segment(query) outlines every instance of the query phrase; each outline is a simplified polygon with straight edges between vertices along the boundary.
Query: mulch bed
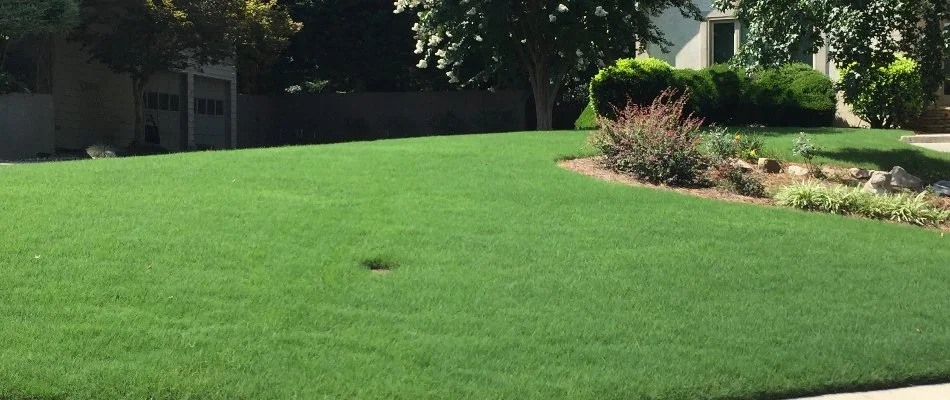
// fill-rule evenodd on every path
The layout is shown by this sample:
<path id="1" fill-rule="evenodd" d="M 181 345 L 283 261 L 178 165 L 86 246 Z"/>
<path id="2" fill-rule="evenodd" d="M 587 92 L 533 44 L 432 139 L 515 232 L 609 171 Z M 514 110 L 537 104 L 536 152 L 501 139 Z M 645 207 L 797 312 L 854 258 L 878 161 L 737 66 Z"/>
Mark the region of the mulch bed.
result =
<path id="1" fill-rule="evenodd" d="M 560 167 L 604 181 L 614 182 L 637 187 L 647 187 L 678 192 L 699 197 L 723 200 L 733 202 L 778 207 L 772 198 L 758 198 L 739 195 L 718 187 L 700 187 L 692 188 L 658 185 L 639 180 L 629 175 L 618 173 L 604 167 L 598 157 L 563 160 L 557 163 Z M 769 193 L 775 193 L 784 186 L 814 179 L 809 176 L 798 176 L 788 173 L 766 173 L 756 170 L 747 172 L 758 177 L 766 188 Z M 827 167 L 824 170 L 828 182 L 851 186 L 856 186 L 861 182 L 851 176 L 847 169 Z M 934 204 L 944 209 L 950 210 L 950 197 L 939 197 L 932 200 Z M 783 163 L 785 168 L 794 165 L 805 167 L 805 164 Z M 950 222 L 942 226 L 941 230 L 950 230 Z M 715 172 L 711 172 L 712 177 L 715 178 Z"/>

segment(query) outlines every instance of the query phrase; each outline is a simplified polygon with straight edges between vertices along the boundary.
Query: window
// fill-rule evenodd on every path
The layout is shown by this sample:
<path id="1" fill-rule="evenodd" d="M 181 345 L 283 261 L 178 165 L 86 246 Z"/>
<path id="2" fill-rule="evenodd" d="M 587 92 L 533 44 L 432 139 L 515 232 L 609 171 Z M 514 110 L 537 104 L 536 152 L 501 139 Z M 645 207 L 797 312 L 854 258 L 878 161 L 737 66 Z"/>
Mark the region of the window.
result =
<path id="1" fill-rule="evenodd" d="M 195 104 L 197 114 L 207 114 L 207 100 L 202 98 L 196 98 L 195 103 L 196 101 L 196 106 Z"/>
<path id="2" fill-rule="evenodd" d="M 214 114 L 219 116 L 223 116 L 224 114 L 224 102 L 220 100 L 216 100 L 215 102 L 214 100 L 215 106 L 215 110 Z"/>
<path id="3" fill-rule="evenodd" d="M 727 20 L 725 21 L 712 22 L 711 33 L 711 60 L 712 64 L 720 64 L 727 63 L 738 53 L 738 48 L 747 42 L 748 38 L 748 28 L 734 20 Z M 804 46 L 804 38 L 800 44 L 793 48 L 792 61 L 797 62 L 801 62 L 814 67 L 814 54 Z M 735 40 L 738 32 L 738 41 Z"/>
<path id="4" fill-rule="evenodd" d="M 716 22 L 712 24 L 712 64 L 718 64 L 726 63 L 735 55 L 736 49 L 735 38 L 736 22 L 731 21 L 727 22 Z"/>
<path id="5" fill-rule="evenodd" d="M 805 42 L 806 41 L 803 37 L 793 48 L 792 61 L 795 62 L 799 62 L 814 67 L 814 54 L 806 47 Z"/>
<path id="6" fill-rule="evenodd" d="M 159 99 L 158 93 L 154 92 L 148 92 L 147 95 L 146 108 L 149 109 L 158 109 L 158 97 Z"/>
<path id="7" fill-rule="evenodd" d="M 176 112 L 180 111 L 180 96 L 176 94 L 163 93 L 157 92 L 145 92 L 143 95 L 143 104 L 145 109 L 152 110 L 171 111 Z"/>

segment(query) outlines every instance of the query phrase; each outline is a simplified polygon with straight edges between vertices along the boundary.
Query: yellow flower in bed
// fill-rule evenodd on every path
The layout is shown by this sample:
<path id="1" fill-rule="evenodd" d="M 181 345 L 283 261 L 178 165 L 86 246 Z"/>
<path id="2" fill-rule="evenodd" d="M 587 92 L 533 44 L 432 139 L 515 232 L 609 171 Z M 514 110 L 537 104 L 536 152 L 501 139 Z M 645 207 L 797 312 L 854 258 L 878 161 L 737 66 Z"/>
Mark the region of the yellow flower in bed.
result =
<path id="1" fill-rule="evenodd" d="M 755 149 L 751 149 L 753 150 L 750 150 L 750 155 L 754 157 L 757 156 L 757 151 Z"/>
<path id="2" fill-rule="evenodd" d="M 740 141 L 741 139 L 741 135 L 736 135 L 735 138 L 736 141 Z"/>

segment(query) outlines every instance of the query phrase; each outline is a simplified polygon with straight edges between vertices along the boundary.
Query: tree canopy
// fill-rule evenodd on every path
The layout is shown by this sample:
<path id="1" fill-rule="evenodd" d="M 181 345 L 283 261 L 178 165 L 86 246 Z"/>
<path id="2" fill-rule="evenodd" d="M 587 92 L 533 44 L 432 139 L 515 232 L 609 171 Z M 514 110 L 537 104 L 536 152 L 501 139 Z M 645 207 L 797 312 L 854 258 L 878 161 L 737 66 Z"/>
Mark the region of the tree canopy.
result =
<path id="1" fill-rule="evenodd" d="M 534 96 L 539 130 L 550 129 L 554 104 L 560 89 L 578 71 L 586 70 L 592 65 L 604 65 L 622 57 L 636 55 L 637 45 L 658 44 L 662 48 L 669 44 L 652 18 L 672 7 L 688 18 L 701 19 L 700 11 L 691 0 L 642 0 L 638 1 L 610 0 L 575 0 L 562 2 L 547 0 L 469 0 L 453 1 L 431 0 L 395 0 L 395 12 L 414 11 L 417 22 L 412 27 L 416 40 L 415 53 L 420 56 L 417 67 L 443 69 L 449 81 L 464 86 L 474 85 L 488 80 L 501 69 L 518 65 L 528 77 Z"/>
<path id="2" fill-rule="evenodd" d="M 0 38 L 5 40 L 16 39 L 32 34 L 42 34 L 58 32 L 72 27 L 78 20 L 79 10 L 77 0 L 5 0 L 0 2 Z"/>
<path id="3" fill-rule="evenodd" d="M 829 46 L 829 57 L 840 67 L 845 68 L 852 79 L 843 79 L 846 98 L 855 96 L 857 87 L 849 87 L 847 83 L 862 85 L 860 77 L 870 75 L 893 62 L 899 53 L 917 62 L 921 73 L 921 88 L 930 98 L 946 77 L 944 66 L 950 44 L 950 34 L 944 21 L 950 20 L 950 3 L 946 0 L 821 0 L 811 1 L 789 0 L 714 0 L 713 5 L 722 10 L 733 10 L 738 19 L 748 28 L 748 40 L 742 47 L 737 57 L 738 62 L 748 67 L 773 66 L 790 61 L 791 49 L 800 44 L 815 51 L 826 42 Z"/>

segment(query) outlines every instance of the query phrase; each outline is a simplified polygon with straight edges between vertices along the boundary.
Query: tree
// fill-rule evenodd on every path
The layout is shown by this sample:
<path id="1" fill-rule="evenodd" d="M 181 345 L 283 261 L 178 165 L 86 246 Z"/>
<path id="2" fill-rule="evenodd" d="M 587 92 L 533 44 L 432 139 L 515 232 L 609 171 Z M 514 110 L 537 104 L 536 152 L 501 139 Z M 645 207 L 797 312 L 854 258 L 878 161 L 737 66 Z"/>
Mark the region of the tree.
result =
<path id="1" fill-rule="evenodd" d="M 431 70 L 422 70 L 415 67 L 418 58 L 411 50 L 415 40 L 406 32 L 413 16 L 406 14 L 392 14 L 392 2 L 376 0 L 281 0 L 287 7 L 293 19 L 304 23 L 303 29 L 294 37 L 270 76 L 262 76 L 260 83 L 253 91 L 261 93 L 279 91 L 296 85 L 313 88 L 321 87 L 325 90 L 350 92 L 373 91 L 411 91 L 448 89 L 454 87 L 443 80 L 444 75 Z M 319 87 L 316 82 L 326 83 Z"/>
<path id="2" fill-rule="evenodd" d="M 722 10 L 732 9 L 737 17 L 748 29 L 748 39 L 737 56 L 737 61 L 747 67 L 776 66 L 790 61 L 793 47 L 800 46 L 815 51 L 826 42 L 829 46 L 829 58 L 846 71 L 839 85 L 849 103 L 856 101 L 863 87 L 881 79 L 878 74 L 895 60 L 897 54 L 902 54 L 916 62 L 920 71 L 920 94 L 930 100 L 947 75 L 944 66 L 944 61 L 950 53 L 950 31 L 943 21 L 950 19 L 950 3 L 946 0 L 823 0 L 811 1 L 789 0 L 714 0 L 714 6 Z"/>
<path id="3" fill-rule="evenodd" d="M 41 35 L 64 31 L 74 26 L 78 19 L 79 10 L 77 0 L 5 0 L 0 2 L 0 71 L 4 66 L 7 45 L 12 41 L 24 38 L 31 35 Z"/>
<path id="4" fill-rule="evenodd" d="M 281 51 L 270 46 L 278 45 L 286 40 L 286 35 L 296 30 L 295 24 L 280 7 L 275 5 L 275 0 L 84 0 L 80 24 L 74 36 L 92 56 L 117 73 L 124 73 L 131 76 L 135 109 L 135 139 L 140 142 L 144 137 L 144 111 L 142 95 L 150 77 L 161 71 L 185 69 L 189 67 L 213 64 L 242 55 L 266 59 L 266 51 Z"/>
<path id="5" fill-rule="evenodd" d="M 677 9 L 685 18 L 702 19 L 699 10 L 691 0 L 645 0 L 635 1 L 613 0 L 575 0 L 562 2 L 546 0 L 469 0 L 453 1 L 431 0 L 395 0 L 395 13 L 415 9 L 418 22 L 412 28 L 417 40 L 415 52 L 422 57 L 417 66 L 427 68 L 432 61 L 436 68 L 445 70 L 450 81 L 465 86 L 488 80 L 491 75 L 508 66 L 519 66 L 528 77 L 534 96 L 538 130 L 551 129 L 554 104 L 560 89 L 576 71 L 588 69 L 592 65 L 603 65 L 621 57 L 635 55 L 638 46 L 656 44 L 663 48 L 669 44 L 652 19 L 670 8 Z M 492 60 L 480 68 L 467 70 L 462 66 L 484 60 Z"/>

